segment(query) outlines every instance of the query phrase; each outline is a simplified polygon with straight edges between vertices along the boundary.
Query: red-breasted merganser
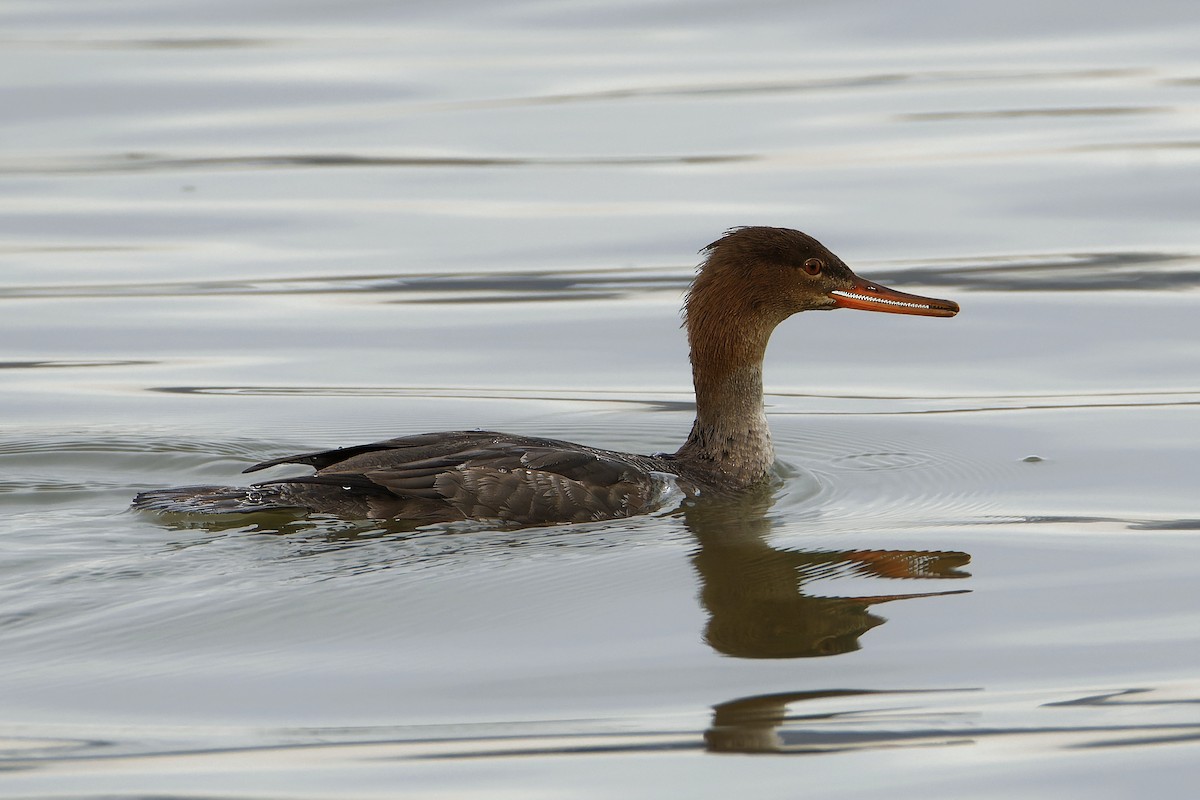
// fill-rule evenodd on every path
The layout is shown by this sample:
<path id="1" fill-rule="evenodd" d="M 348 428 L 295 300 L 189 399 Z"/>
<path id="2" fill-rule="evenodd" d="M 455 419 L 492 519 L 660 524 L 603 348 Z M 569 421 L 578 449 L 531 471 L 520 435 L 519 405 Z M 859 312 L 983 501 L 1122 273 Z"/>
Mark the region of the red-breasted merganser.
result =
<path id="1" fill-rule="evenodd" d="M 762 363 L 774 327 L 798 311 L 844 308 L 950 318 L 960 310 L 957 303 L 898 292 L 859 277 L 817 240 L 796 230 L 767 227 L 734 228 L 702 251 L 707 254 L 685 299 L 685 314 L 696 399 L 696 418 L 686 442 L 673 454 L 641 455 L 605 450 L 563 441 L 487 431 L 454 431 L 405 436 L 375 443 L 279 458 L 250 466 L 245 473 L 290 463 L 312 466 L 316 474 L 270 480 L 247 487 L 189 487 L 142 492 L 132 502 L 136 508 L 185 513 L 239 513 L 289 509 L 361 519 L 398 519 L 419 522 L 485 520 L 530 525 L 622 518 L 654 510 L 662 505 L 665 488 L 676 487 L 688 496 L 741 492 L 765 480 L 775 458 L 763 404 Z"/>

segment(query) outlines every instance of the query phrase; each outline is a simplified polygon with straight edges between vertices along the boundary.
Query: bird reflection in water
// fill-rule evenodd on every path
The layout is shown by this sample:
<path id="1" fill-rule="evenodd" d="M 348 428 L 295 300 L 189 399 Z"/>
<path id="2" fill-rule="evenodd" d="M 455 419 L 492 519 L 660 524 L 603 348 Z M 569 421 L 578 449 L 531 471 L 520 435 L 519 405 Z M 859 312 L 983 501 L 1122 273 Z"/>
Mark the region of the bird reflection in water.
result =
<path id="1" fill-rule="evenodd" d="M 707 643 L 721 654 L 743 658 L 792 658 L 835 655 L 858 650 L 860 636 L 886 620 L 868 610 L 875 604 L 907 599 L 963 593 L 967 590 L 843 597 L 812 596 L 804 593 L 804 583 L 820 577 L 847 576 L 918 579 L 962 579 L 970 576 L 959 569 L 970 561 L 970 555 L 956 551 L 866 550 L 794 550 L 774 548 L 767 540 L 772 524 L 768 515 L 774 487 L 765 486 L 759 491 L 730 500 L 717 499 L 693 502 L 685 510 L 685 523 L 698 542 L 691 559 L 700 579 L 700 599 L 709 617 L 704 636 Z"/>
<path id="2" fill-rule="evenodd" d="M 970 576 L 961 570 L 971 559 L 967 553 L 956 551 L 877 550 L 795 550 L 774 548 L 767 539 L 773 525 L 769 516 L 774 486 L 764 486 L 761 491 L 732 500 L 712 500 L 690 504 L 685 510 L 685 522 L 698 544 L 691 558 L 700 579 L 700 599 L 709 616 L 704 639 L 716 652 L 740 658 L 797 658 L 836 655 L 859 650 L 861 635 L 886 621 L 870 611 L 872 605 L 906 599 L 961 594 L 968 590 L 839 597 L 805 595 L 804 584 L 819 578 L 847 576 L 895 579 L 962 579 Z M 714 705 L 712 723 L 704 735 L 706 748 L 712 752 L 775 753 L 829 752 L 866 747 L 929 743 L 926 737 L 856 731 L 817 730 L 789 725 L 788 706 L 793 703 L 834 698 L 897 694 L 857 690 L 808 690 L 746 697 Z"/>

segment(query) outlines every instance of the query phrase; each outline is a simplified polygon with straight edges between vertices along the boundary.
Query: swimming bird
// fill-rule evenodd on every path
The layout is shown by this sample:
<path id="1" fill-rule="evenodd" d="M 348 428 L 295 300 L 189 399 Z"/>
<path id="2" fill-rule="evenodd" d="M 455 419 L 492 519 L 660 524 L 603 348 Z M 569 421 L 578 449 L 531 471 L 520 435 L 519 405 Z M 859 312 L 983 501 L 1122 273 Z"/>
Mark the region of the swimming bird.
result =
<path id="1" fill-rule="evenodd" d="M 314 467 L 314 474 L 272 479 L 246 487 L 207 486 L 152 490 L 136 495 L 134 508 L 181 513 L 242 513 L 284 509 L 362 519 L 401 519 L 418 523 L 481 520 L 526 525 L 578 522 L 622 518 L 655 510 L 677 489 L 687 496 L 740 493 L 765 481 L 775 458 L 763 402 L 762 365 L 769 338 L 775 327 L 796 312 L 844 308 L 939 317 L 953 317 L 960 309 L 955 302 L 898 292 L 855 275 L 844 262 L 811 236 L 792 229 L 758 226 L 733 228 L 701 251 L 705 257 L 686 296 L 684 310 L 696 400 L 696 418 L 686 441 L 674 454 L 634 455 L 552 439 L 477 430 L 427 433 L 360 445 L 283 457 L 252 465 L 245 473 L 289 463 Z"/>

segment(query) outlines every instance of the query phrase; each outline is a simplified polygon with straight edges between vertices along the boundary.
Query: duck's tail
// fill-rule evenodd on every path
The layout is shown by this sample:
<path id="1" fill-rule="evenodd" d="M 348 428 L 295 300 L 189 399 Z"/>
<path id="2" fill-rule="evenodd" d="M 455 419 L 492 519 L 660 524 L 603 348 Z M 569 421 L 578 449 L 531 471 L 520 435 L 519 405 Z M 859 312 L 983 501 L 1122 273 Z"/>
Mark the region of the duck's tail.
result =
<path id="1" fill-rule="evenodd" d="M 145 491 L 136 495 L 132 503 L 132 508 L 163 513 L 207 514 L 250 513 L 297 508 L 296 504 L 287 502 L 282 495 L 282 489 L 278 486 L 232 487 L 222 486 L 192 486 Z"/>

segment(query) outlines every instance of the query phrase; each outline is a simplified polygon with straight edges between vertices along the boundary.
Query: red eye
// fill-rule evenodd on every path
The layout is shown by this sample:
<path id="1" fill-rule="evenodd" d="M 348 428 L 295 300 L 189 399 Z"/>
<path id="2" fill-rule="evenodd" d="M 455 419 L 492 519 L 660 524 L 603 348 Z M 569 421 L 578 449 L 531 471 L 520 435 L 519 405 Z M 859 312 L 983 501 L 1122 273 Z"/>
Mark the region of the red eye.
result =
<path id="1" fill-rule="evenodd" d="M 804 263 L 803 268 L 806 273 L 814 276 L 820 274 L 824 267 L 824 263 L 820 259 L 814 258 L 809 258 Z"/>

